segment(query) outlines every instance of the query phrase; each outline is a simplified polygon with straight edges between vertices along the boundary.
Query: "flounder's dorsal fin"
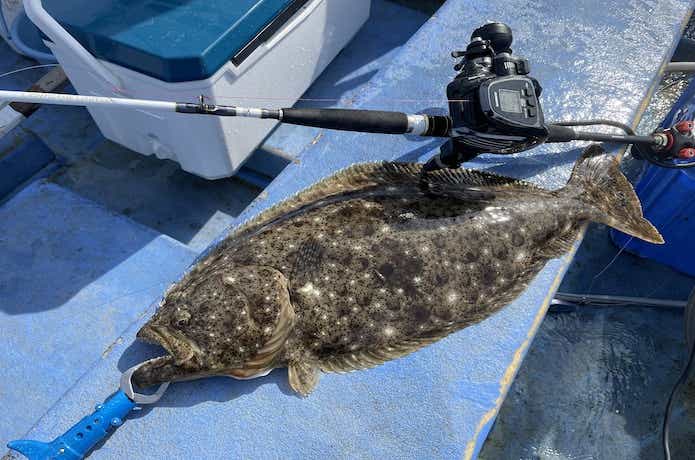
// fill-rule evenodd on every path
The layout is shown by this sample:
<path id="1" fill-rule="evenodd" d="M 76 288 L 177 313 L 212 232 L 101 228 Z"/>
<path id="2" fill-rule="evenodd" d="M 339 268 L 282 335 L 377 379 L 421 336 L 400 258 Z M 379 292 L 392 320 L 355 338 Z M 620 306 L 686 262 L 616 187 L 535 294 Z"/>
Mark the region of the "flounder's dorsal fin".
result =
<path id="1" fill-rule="evenodd" d="M 555 237 L 544 246 L 541 252 L 543 255 L 549 258 L 556 258 L 570 251 L 577 241 L 578 234 L 578 230 L 569 234 Z"/>
<path id="2" fill-rule="evenodd" d="M 420 163 L 378 162 L 355 164 L 319 181 L 313 185 L 263 212 L 237 229 L 234 234 L 239 237 L 245 232 L 269 222 L 285 214 L 336 195 L 352 192 L 377 186 L 396 187 L 410 186 L 434 194 L 456 195 L 455 191 L 468 190 L 477 187 L 490 187 L 500 189 L 521 187 L 542 190 L 531 183 L 487 172 L 469 169 L 447 169 L 424 173 Z"/>
<path id="3" fill-rule="evenodd" d="M 497 196 L 506 192 L 514 192 L 520 190 L 548 193 L 543 189 L 528 182 L 479 170 L 458 168 L 460 169 L 442 169 L 425 174 L 421 179 L 421 189 L 433 195 L 438 195 L 461 200 L 478 200 L 493 199 Z"/>
<path id="4" fill-rule="evenodd" d="M 443 338 L 457 330 L 454 326 L 429 335 L 394 343 L 379 349 L 358 351 L 352 353 L 335 356 L 319 361 L 319 368 L 325 372 L 331 372 L 342 373 L 371 368 L 382 364 L 388 361 L 402 357 L 418 350 Z"/>
<path id="5" fill-rule="evenodd" d="M 416 184 L 421 170 L 421 165 L 414 163 L 397 163 L 382 162 L 378 163 L 357 163 L 337 172 L 333 175 L 320 180 L 313 185 L 264 211 L 254 218 L 241 226 L 233 234 L 239 236 L 246 232 L 278 218 L 285 214 L 299 209 L 305 206 L 339 194 L 353 192 L 358 190 L 385 184 L 393 185 Z"/>

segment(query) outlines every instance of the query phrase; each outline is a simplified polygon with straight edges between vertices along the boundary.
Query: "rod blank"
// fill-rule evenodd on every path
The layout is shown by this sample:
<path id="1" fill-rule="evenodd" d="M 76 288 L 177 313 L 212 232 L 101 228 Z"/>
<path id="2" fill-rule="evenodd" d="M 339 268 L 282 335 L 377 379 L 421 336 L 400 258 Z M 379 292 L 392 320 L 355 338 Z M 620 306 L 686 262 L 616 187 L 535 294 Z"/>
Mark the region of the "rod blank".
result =
<path id="1" fill-rule="evenodd" d="M 139 109 L 154 110 L 175 111 L 177 104 L 173 102 L 137 99 L 76 95 L 35 92 L 28 92 L 0 90 L 0 100 L 4 101 L 73 106 L 96 107 L 109 107 L 114 108 L 118 107 Z"/>

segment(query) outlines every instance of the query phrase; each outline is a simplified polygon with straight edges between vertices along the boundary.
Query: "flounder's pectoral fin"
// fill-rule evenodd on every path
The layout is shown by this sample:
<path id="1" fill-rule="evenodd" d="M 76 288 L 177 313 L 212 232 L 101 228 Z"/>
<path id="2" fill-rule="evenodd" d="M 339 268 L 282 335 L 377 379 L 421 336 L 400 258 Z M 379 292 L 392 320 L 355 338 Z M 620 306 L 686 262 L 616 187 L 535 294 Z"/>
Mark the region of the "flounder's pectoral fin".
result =
<path id="1" fill-rule="evenodd" d="M 299 362 L 292 362 L 288 367 L 288 373 L 289 383 L 293 390 L 302 396 L 306 397 L 312 392 L 318 383 L 319 377 L 319 370 L 317 366 L 306 362 L 297 361 Z"/>

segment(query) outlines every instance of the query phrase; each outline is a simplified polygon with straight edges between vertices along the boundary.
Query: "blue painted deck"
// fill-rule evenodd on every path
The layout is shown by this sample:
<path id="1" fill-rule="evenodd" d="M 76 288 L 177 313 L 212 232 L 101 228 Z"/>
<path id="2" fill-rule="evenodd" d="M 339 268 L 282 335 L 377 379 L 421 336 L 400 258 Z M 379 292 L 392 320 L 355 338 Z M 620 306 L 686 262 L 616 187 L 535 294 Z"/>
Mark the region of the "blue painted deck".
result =
<path id="1" fill-rule="evenodd" d="M 128 326 L 142 317 L 147 308 L 195 257 L 195 253 L 182 244 L 115 214 L 94 203 L 50 183 L 35 182 L 0 208 L 0 307 L 0 334 L 3 338 L 0 356 L 3 372 L 0 400 L 4 419 L 0 426 L 0 442 L 4 443 L 25 433 L 81 378 L 95 365 L 108 356 L 110 348 Z"/>
<path id="2" fill-rule="evenodd" d="M 476 456 L 547 308 L 547 304 L 569 263 L 569 258 L 551 261 L 517 302 L 490 319 L 412 355 L 374 369 L 346 375 L 325 375 L 313 396 L 303 400 L 289 394 L 285 371 L 275 371 L 265 378 L 247 383 L 218 378 L 173 385 L 159 405 L 126 423 L 90 458 L 308 458 L 376 457 L 397 458 L 468 458 Z M 401 49 L 380 61 L 373 75 L 360 70 L 326 88 L 338 93 L 353 84 L 360 89 L 350 98 L 354 107 L 418 111 L 424 105 L 443 110 L 443 88 L 453 74 L 449 52 L 464 45 L 470 31 L 488 19 L 507 21 L 516 33 L 515 51 L 531 59 L 533 73 L 544 85 L 543 101 L 548 119 L 574 119 L 604 116 L 633 123 L 644 108 L 643 102 L 656 80 L 656 72 L 672 50 L 690 5 L 686 0 L 653 4 L 645 2 L 591 1 L 567 11 L 557 10 L 550 2 L 449 0 Z M 418 160 L 432 154 L 438 143 L 408 138 L 295 129 L 293 133 L 275 130 L 277 145 L 299 155 L 297 163 L 291 163 L 273 183 L 233 224 L 239 223 L 323 177 L 354 162 L 387 159 Z M 82 377 L 64 385 L 64 395 L 39 405 L 34 420 L 39 420 L 24 436 L 48 440 L 61 433 L 113 391 L 121 371 L 157 350 L 132 341 L 135 333 L 146 317 L 136 318 L 148 309 L 149 299 L 129 302 L 131 310 L 116 310 L 111 314 L 129 317 L 102 343 L 87 343 L 92 333 L 86 326 L 75 327 L 69 338 L 93 352 Z M 551 188 L 563 185 L 580 150 L 564 146 L 548 146 L 509 158 L 481 157 L 474 166 L 524 178 Z M 118 154 L 117 150 L 100 143 L 86 120 L 80 126 L 87 134 L 81 148 L 56 135 L 49 118 L 38 116 L 23 127 L 43 132 L 45 143 L 55 151 L 62 149 L 75 165 L 91 161 L 83 152 L 95 147 Z M 132 251 L 135 269 L 145 263 L 164 268 L 172 256 L 154 254 L 140 262 Z M 23 368 L 33 377 L 71 372 L 58 364 L 50 369 Z M 74 179 L 73 186 L 97 202 L 105 190 L 94 183 L 82 190 Z M 123 168 L 121 178 L 144 168 L 152 160 L 133 156 L 136 166 Z M 36 328 L 36 343 L 46 342 L 49 328 Z M 78 274 L 76 260 L 70 267 L 56 270 L 64 276 Z M 109 168 L 122 167 L 106 154 L 98 158 Z M 80 304 L 83 312 L 99 304 L 89 297 Z M 120 267 L 132 258 L 125 256 L 120 264 L 106 263 L 110 267 Z M 7 206 L 34 190 L 34 186 L 13 199 Z M 93 248 L 107 247 L 108 243 L 99 239 Z M 56 120 L 60 111 L 44 108 Z M 68 168 L 63 178 L 81 170 Z M 172 276 L 181 275 L 184 260 Z M 122 202 L 116 196 L 107 206 Z M 22 274 L 15 266 L 8 273 Z M 226 225 L 234 215 L 221 220 Z M 68 109 L 63 114 L 80 114 Z M 376 57 L 362 67 L 373 65 Z"/>

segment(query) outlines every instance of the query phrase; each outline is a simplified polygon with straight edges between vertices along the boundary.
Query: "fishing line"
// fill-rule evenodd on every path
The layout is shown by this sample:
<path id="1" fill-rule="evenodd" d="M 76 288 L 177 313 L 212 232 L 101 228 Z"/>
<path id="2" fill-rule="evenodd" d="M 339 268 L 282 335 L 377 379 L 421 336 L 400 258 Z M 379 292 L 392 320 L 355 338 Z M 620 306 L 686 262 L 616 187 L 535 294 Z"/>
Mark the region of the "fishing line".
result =
<path id="1" fill-rule="evenodd" d="M 35 69 L 51 67 L 56 67 L 60 65 L 58 64 L 55 63 L 51 64 L 47 64 L 35 65 L 22 68 L 11 71 L 1 74 L 0 73 L 0 78 L 26 71 Z"/>
<path id="2" fill-rule="evenodd" d="M 593 277 L 588 290 L 587 295 L 591 295 L 593 291 L 593 287 L 595 283 L 617 260 L 634 238 L 635 237 L 630 236 L 623 245 L 619 249 L 612 259 L 607 263 L 605 267 L 601 270 Z M 645 186 L 645 188 L 649 187 L 649 186 L 656 176 L 654 175 L 650 177 Z"/>

